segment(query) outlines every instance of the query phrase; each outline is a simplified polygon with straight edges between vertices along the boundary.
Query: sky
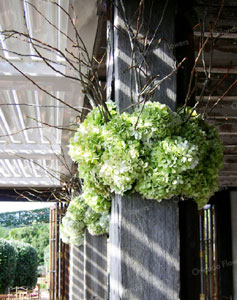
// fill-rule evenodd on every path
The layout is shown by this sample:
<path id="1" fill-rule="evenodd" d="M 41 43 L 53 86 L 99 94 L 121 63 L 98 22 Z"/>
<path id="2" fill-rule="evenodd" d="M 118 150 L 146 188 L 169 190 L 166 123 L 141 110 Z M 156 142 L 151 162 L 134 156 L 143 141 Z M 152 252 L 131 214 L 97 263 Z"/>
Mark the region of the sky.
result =
<path id="1" fill-rule="evenodd" d="M 50 203 L 32 202 L 22 202 L 18 201 L 20 202 L 0 202 L 0 213 L 7 212 L 17 211 L 24 210 L 29 210 L 38 209 L 42 208 L 49 207 L 53 204 L 52 202 Z"/>

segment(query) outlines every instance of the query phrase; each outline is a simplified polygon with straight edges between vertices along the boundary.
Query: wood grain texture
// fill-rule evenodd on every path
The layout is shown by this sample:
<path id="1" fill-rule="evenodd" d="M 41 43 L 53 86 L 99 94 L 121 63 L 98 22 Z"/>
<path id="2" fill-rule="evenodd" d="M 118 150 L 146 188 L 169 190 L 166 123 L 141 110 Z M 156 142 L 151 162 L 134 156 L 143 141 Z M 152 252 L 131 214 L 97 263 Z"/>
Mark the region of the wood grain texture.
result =
<path id="1" fill-rule="evenodd" d="M 205 47 L 204 52 L 205 62 L 207 67 L 211 64 L 212 67 L 228 67 L 226 68 L 237 65 L 237 54 L 236 39 L 230 39 L 216 38 L 213 46 L 212 48 L 211 44 L 213 41 L 211 38 Z M 194 39 L 195 43 L 195 55 L 196 57 L 200 46 L 200 37 L 197 37 Z M 202 66 L 202 61 L 203 60 L 199 59 L 197 66 Z M 237 32 L 237 28 L 236 26 L 236 30 Z M 221 38 L 221 34 L 220 32 L 220 36 Z M 236 37 L 237 39 L 237 34 Z"/>
<path id="2" fill-rule="evenodd" d="M 220 17 L 218 22 L 214 30 L 220 32 L 224 32 L 233 31 L 235 27 L 236 29 L 236 18 L 235 20 L 237 13 L 237 5 L 230 7 L 226 6 L 222 9 Z M 195 6 L 194 9 L 196 13 L 197 17 L 197 19 L 205 20 L 204 30 L 209 32 L 210 28 L 210 25 L 214 25 L 216 21 L 220 7 L 221 6 Z"/>
<path id="3" fill-rule="evenodd" d="M 223 69 L 223 73 L 218 73 L 220 74 L 213 72 L 216 70 L 212 70 L 211 78 L 205 90 L 204 95 L 208 96 L 212 93 L 212 96 L 222 96 L 223 94 L 228 88 L 237 78 L 237 74 L 232 74 L 224 75 L 228 73 L 228 68 Z M 205 80 L 205 76 L 203 72 L 202 72 L 198 74 L 198 78 L 196 94 L 197 96 L 201 94 L 202 88 L 204 84 Z M 236 96 L 237 94 L 237 86 L 235 86 L 228 92 L 228 96 Z M 224 76 L 225 76 L 224 80 L 220 83 L 220 82 Z"/>
<path id="4" fill-rule="evenodd" d="M 111 283 L 111 288 L 110 299 L 115 300 L 119 299 L 124 300 L 140 300 L 147 299 L 152 300 L 179 299 L 179 235 L 178 230 L 179 217 L 177 203 L 171 200 L 162 201 L 161 203 L 151 200 L 142 199 L 140 195 L 134 195 L 129 198 L 116 195 L 112 207 L 112 215 L 110 231 Z"/>
<path id="5" fill-rule="evenodd" d="M 110 300 L 179 300 L 180 280 L 179 214 L 177 201 L 163 201 L 159 203 L 153 200 L 147 200 L 134 193 L 131 197 L 116 195 L 112 202 L 110 229 Z M 121 7 L 115 10 L 114 54 L 115 98 L 121 112 L 131 104 L 131 93 L 136 101 L 136 90 L 134 84 L 130 90 L 131 79 L 129 67 L 131 63 L 131 49 L 129 41 L 121 15 Z M 147 62 L 153 75 L 159 75 L 159 80 L 169 74 L 174 65 L 173 51 L 167 46 L 174 43 L 174 6 L 175 2 L 170 0 L 159 29 L 152 45 L 147 54 Z M 176 80 L 175 76 L 165 81 L 156 92 L 154 99 L 167 104 L 174 110 L 176 105 Z M 166 1 L 156 1 L 153 8 L 154 15 L 149 29 L 154 33 L 155 29 L 151 24 L 158 25 Z M 126 15 L 132 28 L 136 25 L 132 21 L 139 1 L 123 1 L 126 11 Z M 152 2 L 146 1 L 148 13 Z M 158 43 L 160 38 L 165 38 L 165 42 Z M 136 52 L 137 61 L 142 58 Z M 146 14 L 143 22 L 146 22 Z M 142 78 L 143 83 L 146 78 Z"/>
<path id="6" fill-rule="evenodd" d="M 195 0 L 194 5 L 201 5 L 208 6 L 212 7 L 212 6 L 216 7 L 220 7 L 222 3 L 222 0 L 214 0 L 216 1 L 210 0 Z M 226 8 L 228 6 L 237 6 L 236 1 L 237 0 L 225 0 L 224 4 L 225 4 Z"/>
<path id="7" fill-rule="evenodd" d="M 84 300 L 106 300 L 108 292 L 107 283 L 107 235 L 98 236 L 94 236 L 90 235 L 87 229 L 85 233 L 84 252 L 84 263 L 85 267 L 84 280 Z"/>
<path id="8" fill-rule="evenodd" d="M 70 300 L 74 300 L 83 299 L 84 295 L 84 246 L 80 246 L 80 247 L 72 245 L 70 251 L 70 263 L 71 267 L 70 274 Z"/>
<path id="9" fill-rule="evenodd" d="M 152 6 L 152 1 L 146 1 L 145 9 L 148 13 L 144 19 L 144 23 L 149 24 L 150 36 L 151 37 L 156 29 L 157 28 L 152 28 L 151 24 L 156 27 L 161 17 L 162 21 L 156 34 L 152 44 L 146 52 L 146 59 L 144 63 L 143 58 L 136 48 L 134 52 L 134 56 L 137 63 L 143 61 L 141 69 L 145 72 L 148 69 L 149 74 L 157 76 L 158 80 L 159 80 L 166 76 L 172 71 L 175 66 L 175 59 L 170 45 L 174 44 L 174 17 L 174 10 L 169 8 L 174 4 L 172 0 L 166 8 L 164 19 L 162 15 L 165 5 L 165 1 L 160 1 Z M 120 111 L 124 111 L 131 103 L 137 101 L 137 92 L 135 84 L 135 76 L 137 76 L 135 69 L 131 67 L 135 64 L 131 57 L 132 55 L 132 51 L 126 26 L 123 20 L 124 18 L 124 14 L 121 7 L 118 6 L 119 0 L 118 0 L 114 18 L 115 20 L 114 43 L 114 65 L 115 87 L 115 101 L 118 103 Z M 164 81 L 156 90 L 153 99 L 162 103 L 165 103 L 175 110 L 176 105 L 176 77 L 172 76 L 169 80 Z M 133 30 L 137 26 L 135 21 L 134 14 L 137 9 L 138 1 L 133 0 L 128 3 L 124 2 L 126 9 L 126 19 L 130 14 L 130 17 L 135 23 L 128 22 L 130 26 Z M 140 74 L 141 83 L 139 87 L 140 92 L 146 82 L 146 78 L 141 71 Z M 148 27 L 141 32 L 141 38 L 144 37 L 148 29 Z M 153 13 L 150 21 L 150 8 L 152 7 L 154 13 Z M 170 20 L 165 22 L 165 19 Z"/>

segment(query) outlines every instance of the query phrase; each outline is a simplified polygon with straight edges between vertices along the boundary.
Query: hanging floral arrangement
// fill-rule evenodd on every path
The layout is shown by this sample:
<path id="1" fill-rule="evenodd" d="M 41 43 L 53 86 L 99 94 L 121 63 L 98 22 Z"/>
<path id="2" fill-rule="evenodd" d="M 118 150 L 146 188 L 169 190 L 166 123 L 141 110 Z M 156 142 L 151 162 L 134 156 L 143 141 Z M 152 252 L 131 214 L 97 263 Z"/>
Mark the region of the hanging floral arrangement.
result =
<path id="1" fill-rule="evenodd" d="M 73 198 L 70 203 L 67 210 L 66 214 L 63 218 L 60 228 L 61 237 L 63 242 L 69 244 L 73 244 L 79 246 L 84 243 L 84 233 L 86 227 L 91 235 L 100 235 L 108 232 L 109 228 L 109 213 L 97 213 L 88 206 L 85 202 L 82 196 L 79 195 Z"/>
<path id="2" fill-rule="evenodd" d="M 159 202 L 164 199 L 169 199 L 176 195 L 191 198 L 197 203 L 199 209 L 203 207 L 218 188 L 218 173 L 223 161 L 223 147 L 220 141 L 216 128 L 205 122 L 199 115 L 194 112 L 190 115 L 190 109 L 181 110 L 177 114 L 164 104 L 149 101 L 137 107 L 132 114 L 125 112 L 121 114 L 117 113 L 116 106 L 113 102 L 108 102 L 109 120 L 105 122 L 103 107 L 97 106 L 88 114 L 86 118 L 70 141 L 69 153 L 74 162 L 78 163 L 79 176 L 83 181 L 83 192 L 79 207 L 89 206 L 96 214 L 108 214 L 111 204 L 111 195 L 115 193 L 122 195 L 138 192 L 146 199 L 153 199 Z"/>

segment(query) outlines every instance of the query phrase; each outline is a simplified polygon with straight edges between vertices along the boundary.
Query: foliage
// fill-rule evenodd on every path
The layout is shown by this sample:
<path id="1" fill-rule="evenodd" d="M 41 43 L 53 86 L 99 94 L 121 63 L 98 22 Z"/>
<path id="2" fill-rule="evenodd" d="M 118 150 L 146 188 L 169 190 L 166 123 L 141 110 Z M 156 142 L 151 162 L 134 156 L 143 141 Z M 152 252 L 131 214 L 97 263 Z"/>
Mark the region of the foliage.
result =
<path id="1" fill-rule="evenodd" d="M 0 238 L 5 239 L 5 240 L 9 239 L 9 228 L 7 228 L 0 226 Z"/>
<path id="2" fill-rule="evenodd" d="M 0 239 L 0 293 L 6 293 L 8 288 L 8 287 L 12 286 L 14 280 L 16 265 L 16 255 L 14 247 L 7 241 L 2 239 Z"/>
<path id="3" fill-rule="evenodd" d="M 83 196 L 78 196 L 73 198 L 70 203 L 66 213 L 65 217 L 63 217 L 61 226 L 60 230 L 62 239 L 64 243 L 70 243 L 78 246 L 84 243 L 84 231 L 87 226 L 89 232 L 93 235 L 99 235 L 108 232 L 109 218 L 108 213 L 97 213 L 85 203 Z"/>
<path id="4" fill-rule="evenodd" d="M 32 225 L 33 221 L 35 223 L 49 223 L 49 209 L 47 208 L 42 208 L 44 209 L 40 209 L 28 211 L 22 211 L 12 212 L 0 213 L 0 225 L 4 227 L 15 227 L 23 225 Z"/>
<path id="5" fill-rule="evenodd" d="M 38 265 L 37 256 L 37 252 L 35 248 L 28 244 L 17 241 L 10 241 L 11 245 L 14 247 L 16 255 L 16 267 L 13 286 L 24 286 L 30 288 L 35 287 L 37 280 L 38 273 L 37 270 Z"/>
<path id="6" fill-rule="evenodd" d="M 49 270 L 49 262 L 50 258 L 49 253 L 49 244 L 44 250 L 44 265 L 46 268 L 46 270 Z"/>
<path id="7" fill-rule="evenodd" d="M 177 114 L 173 112 L 165 105 L 155 102 L 147 101 L 144 106 L 138 105 L 132 114 L 124 113 L 120 115 L 116 112 L 116 108 L 112 101 L 108 103 L 111 119 L 107 123 L 103 120 L 102 107 L 95 107 L 81 125 L 74 136 L 70 139 L 69 153 L 73 160 L 78 163 L 79 176 L 84 180 L 84 191 L 83 198 L 90 207 L 97 212 L 108 212 L 110 207 L 110 195 L 114 192 L 122 195 L 136 191 L 142 194 L 145 198 L 160 201 L 164 199 L 169 199 L 175 195 L 180 195 L 194 199 L 201 209 L 218 188 L 218 172 L 222 165 L 223 157 L 223 148 L 215 127 L 208 125 L 200 116 L 195 113 L 190 114 L 190 110 L 181 111 Z"/>
<path id="8" fill-rule="evenodd" d="M 43 265 L 44 263 L 44 249 L 48 246 L 49 242 L 49 224 L 33 224 L 33 226 L 29 226 L 25 227 L 17 228 L 10 230 L 9 235 L 11 239 L 17 240 L 26 243 L 31 244 L 36 250 L 38 255 L 38 259 L 39 265 Z"/>

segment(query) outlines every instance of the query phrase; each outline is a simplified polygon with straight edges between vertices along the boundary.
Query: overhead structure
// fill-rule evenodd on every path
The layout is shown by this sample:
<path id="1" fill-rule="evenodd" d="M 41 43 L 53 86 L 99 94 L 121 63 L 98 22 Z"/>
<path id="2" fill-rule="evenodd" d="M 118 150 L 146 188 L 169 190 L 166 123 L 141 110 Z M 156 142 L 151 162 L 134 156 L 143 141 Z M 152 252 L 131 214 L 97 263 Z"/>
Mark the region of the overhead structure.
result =
<path id="1" fill-rule="evenodd" d="M 75 39 L 73 28 L 67 14 L 70 13 L 71 19 L 84 40 L 90 54 L 92 51 L 97 24 L 96 9 L 96 2 L 91 0 L 86 2 L 70 0 L 46 1 L 39 1 L 1 0 L 0 5 L 1 16 L 0 27 L 1 32 L 0 41 L 0 187 L 45 187 L 58 186 L 69 172 L 71 163 L 67 155 L 67 146 L 71 131 L 76 122 L 84 100 L 79 81 L 69 78 L 72 72 L 64 58 L 60 53 L 66 53 L 72 49 L 72 43 L 69 38 Z M 32 45 L 31 40 L 39 46 L 36 52 Z M 6 30 L 11 31 L 11 36 L 6 38 Z M 39 53 L 47 59 L 39 59 Z M 27 33 L 32 39 L 27 38 Z M 48 62 L 52 67 L 47 66 Z M 51 51 L 44 48 L 53 49 Z"/>

